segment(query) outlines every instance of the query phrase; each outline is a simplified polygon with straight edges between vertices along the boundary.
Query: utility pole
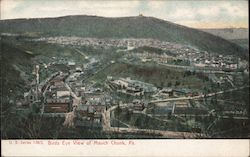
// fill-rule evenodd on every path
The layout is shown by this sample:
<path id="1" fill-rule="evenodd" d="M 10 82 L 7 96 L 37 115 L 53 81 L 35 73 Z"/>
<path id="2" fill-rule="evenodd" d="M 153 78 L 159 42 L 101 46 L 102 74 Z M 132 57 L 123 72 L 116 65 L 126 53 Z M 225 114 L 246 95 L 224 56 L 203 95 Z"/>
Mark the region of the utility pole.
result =
<path id="1" fill-rule="evenodd" d="M 36 101 L 38 101 L 38 94 L 39 90 L 38 92 L 39 88 L 38 90 L 39 84 L 39 65 L 36 65 L 35 69 L 36 79 Z"/>

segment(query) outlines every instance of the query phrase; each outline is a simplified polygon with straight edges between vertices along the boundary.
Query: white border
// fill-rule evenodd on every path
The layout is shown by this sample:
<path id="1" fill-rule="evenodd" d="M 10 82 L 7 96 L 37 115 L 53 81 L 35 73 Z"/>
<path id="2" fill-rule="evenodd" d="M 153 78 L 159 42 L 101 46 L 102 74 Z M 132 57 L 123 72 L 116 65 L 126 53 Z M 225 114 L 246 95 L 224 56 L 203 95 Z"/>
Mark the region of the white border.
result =
<path id="1" fill-rule="evenodd" d="M 137 156 L 147 156 L 151 157 L 156 156 L 164 156 L 179 157 L 181 156 L 190 157 L 249 157 L 249 146 L 250 140 L 245 139 L 241 140 L 185 140 L 129 140 L 89 140 L 84 140 L 1 140 L 2 148 L 2 156 L 6 157 L 21 156 L 71 156 L 82 156 L 80 157 L 89 156 L 100 156 L 104 157 L 109 156 L 124 156 L 128 157 Z M 44 144 L 20 144 L 21 142 L 25 143 L 29 142 L 32 143 L 36 141 L 42 141 Z M 112 141 L 119 142 L 123 142 L 127 145 L 114 145 Z M 73 142 L 76 141 L 84 143 L 83 145 L 74 145 Z M 56 143 L 60 145 L 49 145 L 48 143 L 50 141 Z M 103 143 L 107 145 L 102 145 L 94 144 L 95 141 Z M 68 143 L 69 141 L 70 145 L 62 145 Z M 19 144 L 15 144 L 16 141 Z"/>

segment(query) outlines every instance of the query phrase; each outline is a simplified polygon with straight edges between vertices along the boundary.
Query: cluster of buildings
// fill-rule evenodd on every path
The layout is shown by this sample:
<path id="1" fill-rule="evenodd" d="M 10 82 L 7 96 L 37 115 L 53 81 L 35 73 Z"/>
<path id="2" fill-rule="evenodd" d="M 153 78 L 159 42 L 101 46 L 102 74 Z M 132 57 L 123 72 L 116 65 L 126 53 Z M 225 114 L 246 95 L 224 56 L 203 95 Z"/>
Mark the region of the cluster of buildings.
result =
<path id="1" fill-rule="evenodd" d="M 142 62 L 148 62 L 153 61 L 157 63 L 163 63 L 163 64 L 187 66 L 199 69 L 203 69 L 218 70 L 230 71 L 239 69 L 243 70 L 247 70 L 250 64 L 246 61 L 231 55 L 221 55 L 205 52 L 207 51 L 201 52 L 195 49 L 187 47 L 183 47 L 182 49 L 167 49 L 175 53 L 170 54 L 167 52 L 160 53 L 154 52 L 149 52 L 146 50 L 143 52 L 137 53 L 139 52 L 129 53 L 124 56 L 128 61 L 131 58 L 135 59 L 137 58 Z"/>
<path id="2" fill-rule="evenodd" d="M 157 100 L 170 98 L 185 97 L 190 97 L 195 96 L 202 95 L 202 92 L 196 89 L 182 88 L 165 88 L 158 90 L 154 95 L 153 93 L 152 98 L 157 99 Z"/>
<path id="3" fill-rule="evenodd" d="M 175 57 L 167 55 L 164 53 L 165 54 L 154 53 L 145 51 L 142 53 L 129 53 L 124 56 L 124 58 L 128 58 L 127 59 L 131 58 L 136 59 L 137 57 L 140 61 L 145 63 L 146 62 L 154 61 L 160 63 L 167 63 L 175 59 Z"/>
<path id="4" fill-rule="evenodd" d="M 67 73 L 63 72 L 58 72 L 53 74 L 48 78 L 42 82 L 32 81 L 31 88 L 28 92 L 24 93 L 24 100 L 19 101 L 18 105 L 24 107 L 32 109 L 35 102 L 39 102 L 39 106 L 37 106 L 37 114 L 42 114 L 47 117 L 58 117 L 56 116 L 65 117 L 69 113 L 74 113 L 74 118 L 73 120 L 76 127 L 87 127 L 102 128 L 102 114 L 112 102 L 112 98 L 108 94 L 103 92 L 101 88 L 95 88 L 88 84 L 88 85 L 83 84 L 80 76 L 84 69 L 77 66 L 73 62 L 68 65 L 65 65 L 69 67 L 69 71 Z"/>
<path id="5" fill-rule="evenodd" d="M 207 51 L 202 52 L 198 50 L 191 48 L 186 47 L 186 48 L 176 51 L 177 56 L 176 54 L 175 58 L 180 60 L 189 62 L 191 67 L 192 66 L 198 68 L 208 68 L 220 70 L 231 70 L 242 69 L 246 69 L 249 67 L 248 63 L 249 65 L 248 61 L 244 60 L 243 60 L 232 55 L 224 55 L 212 53 L 208 53 Z"/>
<path id="6" fill-rule="evenodd" d="M 104 92 L 102 88 L 94 87 L 94 84 L 90 84 L 90 83 L 87 84 L 82 82 L 82 77 L 76 74 L 82 73 L 80 72 L 84 71 L 85 76 L 88 68 L 90 66 L 92 66 L 92 64 L 88 64 L 90 65 L 88 66 L 83 67 L 82 71 L 75 70 L 77 71 L 71 73 L 67 79 L 65 81 L 68 85 L 72 91 L 73 94 L 74 92 L 73 99 L 75 100 L 75 104 L 73 105 L 74 109 L 73 110 L 76 116 L 75 121 L 75 125 L 76 127 L 97 128 L 102 128 L 102 123 L 103 119 L 102 115 L 107 109 L 111 104 L 113 99 L 112 98 L 108 93 Z"/>
<path id="7" fill-rule="evenodd" d="M 75 111 L 76 115 L 75 124 L 76 127 L 81 126 L 79 127 L 92 128 L 102 128 L 102 115 L 101 113 L 103 112 L 102 109 L 99 108 L 99 110 L 90 105 L 85 105 L 82 104 L 78 105 Z"/>
<path id="8" fill-rule="evenodd" d="M 164 102 L 154 103 L 149 104 L 148 110 L 154 106 L 154 111 L 147 111 L 151 114 L 155 114 L 155 116 L 159 117 L 164 116 L 162 117 L 170 115 L 175 116 L 188 116 L 201 115 L 208 114 L 208 110 L 206 108 L 202 107 L 192 106 L 188 100 L 180 100 L 178 101 L 168 102 Z"/>
<path id="9" fill-rule="evenodd" d="M 61 73 L 55 77 L 51 80 L 47 86 L 46 92 L 45 90 L 44 93 L 44 102 L 43 113 L 66 113 L 72 111 L 72 99 L 71 94 L 69 90 L 66 86 L 64 82 L 65 82 L 66 76 L 67 78 L 69 74 L 67 73 Z"/>
<path id="10" fill-rule="evenodd" d="M 61 36 L 59 37 L 43 37 L 38 39 L 34 39 L 34 41 L 45 41 L 49 43 L 54 43 L 64 45 L 84 46 L 92 46 L 111 47 L 115 47 L 126 48 L 129 50 L 140 47 L 147 46 L 164 49 L 174 50 L 179 49 L 181 49 L 183 46 L 179 44 L 162 41 L 154 39 L 137 39 L 133 38 L 115 39 L 107 38 L 103 39 L 93 38 L 70 37 Z"/>
<path id="11" fill-rule="evenodd" d="M 147 93 L 153 93 L 158 90 L 157 89 L 154 85 L 147 83 L 136 80 L 133 80 L 129 78 L 123 78 L 115 79 L 111 76 L 108 76 L 107 79 L 107 83 L 111 89 L 116 89 L 117 92 L 119 92 L 134 96 L 142 96 Z"/>
<path id="12" fill-rule="evenodd" d="M 143 96 L 146 94 L 147 94 L 153 98 L 156 99 L 176 98 L 179 97 L 190 97 L 195 96 L 202 95 L 202 91 L 197 89 L 183 88 L 172 88 L 164 87 L 161 89 L 158 88 L 151 84 L 136 80 L 132 80 L 131 78 L 114 78 L 111 76 L 107 76 L 106 84 L 107 84 L 109 88 L 117 92 L 137 97 L 139 96 Z"/>
<path id="13" fill-rule="evenodd" d="M 113 39 L 107 38 L 103 39 L 93 38 L 69 37 L 61 36 L 59 37 L 44 37 L 37 39 L 33 39 L 36 41 L 45 41 L 49 43 L 53 43 L 65 45 L 83 46 L 83 45 L 87 46 L 91 46 L 112 47 L 124 48 L 128 50 L 134 50 L 132 49 L 146 46 L 161 49 L 172 53 L 174 56 L 167 54 L 163 53 L 162 55 L 150 52 L 149 54 L 146 50 L 144 53 L 134 53 L 128 55 L 133 55 L 133 57 L 139 57 L 143 63 L 152 60 L 159 63 L 178 64 L 178 62 L 175 62 L 176 60 L 185 62 L 197 68 L 212 68 L 224 70 L 249 69 L 249 64 L 246 60 L 242 60 L 231 55 L 218 55 L 213 53 L 209 53 L 206 51 L 202 52 L 194 47 L 173 43 L 158 40 L 154 39 L 136 39 L 132 38 L 124 39 Z"/>
<path id="14" fill-rule="evenodd" d="M 108 91 L 104 91 L 101 87 L 96 87 L 92 84 L 84 82 L 84 78 L 95 73 L 98 66 L 102 66 L 100 60 L 95 58 L 88 58 L 89 62 L 81 66 L 73 61 L 54 57 L 52 63 L 45 64 L 44 67 L 48 67 L 61 64 L 66 66 L 65 72 L 59 72 L 53 75 L 42 83 L 36 78 L 29 92 L 24 93 L 24 100 L 19 104 L 29 106 L 37 102 L 41 103 L 40 112 L 46 115 L 51 116 L 59 115 L 64 116 L 68 113 L 74 113 L 75 116 L 74 121 L 75 126 L 91 128 L 102 128 L 103 122 L 103 113 L 116 103 L 116 98 L 111 95 Z M 65 45 L 80 45 L 110 47 L 114 46 L 128 50 L 133 50 L 136 48 L 146 46 L 163 49 L 163 53 L 155 52 L 149 52 L 146 50 L 143 52 L 129 52 L 122 58 L 139 58 L 143 62 L 153 61 L 158 63 L 171 64 L 177 64 L 178 61 L 191 63 L 188 66 L 200 68 L 210 67 L 220 69 L 231 69 L 248 68 L 248 62 L 231 56 L 218 55 L 206 52 L 201 52 L 194 48 L 172 43 L 151 39 L 102 39 L 90 38 L 68 37 L 50 37 L 37 39 L 39 41 L 46 41 L 49 43 L 55 43 Z M 128 104 L 129 110 L 133 112 L 145 112 L 151 104 L 140 98 L 148 94 L 154 100 L 158 100 L 170 98 L 187 97 L 202 95 L 201 91 L 184 88 L 166 88 L 158 89 L 152 84 L 147 83 L 129 78 L 115 78 L 111 76 L 107 76 L 106 83 L 107 87 L 118 93 L 133 96 L 134 100 Z M 188 114 L 192 115 L 199 114 L 207 114 L 206 109 L 192 107 L 189 101 L 178 101 L 159 103 L 153 104 L 158 106 L 155 111 L 158 113 L 179 115 Z M 227 80 L 233 82 L 232 78 L 228 76 L 219 77 L 210 73 L 209 78 L 215 82 L 221 82 Z M 39 78 L 38 72 L 36 72 L 37 76 Z M 168 52 L 173 52 L 172 54 Z"/>
<path id="15" fill-rule="evenodd" d="M 145 108 L 146 110 L 146 108 L 148 104 L 149 103 L 142 100 L 136 99 L 135 98 L 132 102 L 132 103 L 129 104 L 131 108 L 129 108 L 133 110 L 131 111 L 139 111 L 142 112 Z"/>

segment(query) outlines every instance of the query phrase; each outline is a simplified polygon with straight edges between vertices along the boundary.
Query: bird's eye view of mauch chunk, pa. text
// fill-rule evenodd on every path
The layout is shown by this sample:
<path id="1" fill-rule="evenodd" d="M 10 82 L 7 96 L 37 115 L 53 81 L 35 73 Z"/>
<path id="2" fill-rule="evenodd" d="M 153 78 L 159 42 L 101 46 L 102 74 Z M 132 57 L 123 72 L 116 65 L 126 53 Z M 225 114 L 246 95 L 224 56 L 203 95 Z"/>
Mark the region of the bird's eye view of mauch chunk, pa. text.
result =
<path id="1" fill-rule="evenodd" d="M 249 54 L 248 1 L 146 1 L 66 1 L 30 0 L 24 1 L 2 0 L 1 5 L 0 36 L 1 64 L 1 139 L 246 139 L 250 138 L 249 87 Z"/>

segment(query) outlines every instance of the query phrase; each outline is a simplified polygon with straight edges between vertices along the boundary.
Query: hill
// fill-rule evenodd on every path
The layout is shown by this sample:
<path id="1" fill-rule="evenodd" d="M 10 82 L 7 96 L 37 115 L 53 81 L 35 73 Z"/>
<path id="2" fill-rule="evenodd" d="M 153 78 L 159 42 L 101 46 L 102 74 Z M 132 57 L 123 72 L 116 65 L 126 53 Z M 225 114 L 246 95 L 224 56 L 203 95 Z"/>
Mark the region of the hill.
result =
<path id="1" fill-rule="evenodd" d="M 4 95 L 3 96 L 4 100 L 6 97 L 4 96 L 9 96 L 10 98 L 13 96 L 22 96 L 25 89 L 25 81 L 30 80 L 30 74 L 29 74 L 33 67 L 32 68 L 31 59 L 35 56 L 33 55 L 28 53 L 14 46 L 13 44 L 6 42 L 1 41 L 1 60 L 0 58 L 1 64 L 1 76 L 2 88 L 1 88 Z"/>
<path id="2" fill-rule="evenodd" d="M 249 39 L 231 39 L 230 41 L 237 44 L 242 47 L 248 49 L 249 49 Z"/>
<path id="3" fill-rule="evenodd" d="M 249 49 L 249 32 L 248 28 L 224 28 L 220 29 L 203 29 L 201 30 L 214 35 L 225 39 L 242 47 L 242 48 Z"/>
<path id="4" fill-rule="evenodd" d="M 12 33 L 29 34 L 41 36 L 75 36 L 84 37 L 107 38 L 150 38 L 157 39 L 170 42 L 174 42 L 191 46 L 195 47 L 201 50 L 223 54 L 237 54 L 242 57 L 248 57 L 248 54 L 246 50 L 238 45 L 221 38 L 202 31 L 175 24 L 170 22 L 151 17 L 138 16 L 134 17 L 109 18 L 93 16 L 82 16 L 68 16 L 56 18 L 47 18 L 25 19 L 3 20 L 0 21 L 1 33 Z"/>
<path id="5" fill-rule="evenodd" d="M 224 28 L 220 29 L 203 29 L 201 30 L 212 34 L 223 38 L 226 39 L 230 40 L 241 39 L 249 39 L 249 30 L 246 28 Z"/>

